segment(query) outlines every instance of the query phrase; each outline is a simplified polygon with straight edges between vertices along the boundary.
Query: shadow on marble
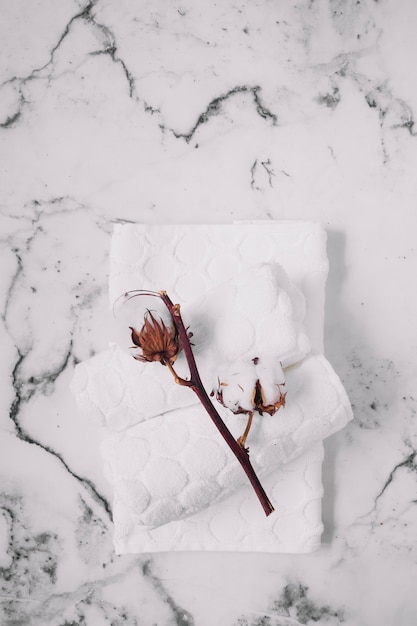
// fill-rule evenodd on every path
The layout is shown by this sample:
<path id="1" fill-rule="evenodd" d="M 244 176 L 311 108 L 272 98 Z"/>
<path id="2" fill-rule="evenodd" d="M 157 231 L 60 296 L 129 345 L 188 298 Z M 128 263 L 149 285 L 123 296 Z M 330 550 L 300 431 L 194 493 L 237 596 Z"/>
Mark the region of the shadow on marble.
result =
<path id="1" fill-rule="evenodd" d="M 346 237 L 344 233 L 336 231 L 327 230 L 327 252 L 329 260 L 329 271 L 326 289 L 325 326 L 324 331 L 325 353 L 341 378 L 343 374 L 340 366 L 350 338 L 349 333 L 353 334 L 352 322 L 347 312 L 342 306 L 340 299 L 340 293 L 341 287 L 346 277 L 345 255 Z M 322 503 L 322 516 L 324 527 L 322 538 L 322 544 L 331 544 L 335 527 L 334 514 L 335 494 L 336 490 L 335 479 L 335 465 L 338 447 L 341 441 L 336 435 L 324 441 L 325 454 L 322 473 L 324 492 Z M 335 332 L 336 328 L 342 332 Z"/>
<path id="2" fill-rule="evenodd" d="M 323 468 L 323 478 L 324 494 L 322 504 L 322 512 L 324 527 L 322 538 L 322 545 L 330 544 L 335 537 L 335 500 L 337 491 L 336 464 L 342 446 L 347 444 L 352 432 L 358 429 L 374 429 L 379 427 L 382 419 L 389 417 L 394 409 L 393 400 L 396 396 L 397 383 L 392 361 L 379 358 L 375 355 L 364 333 L 345 305 L 346 299 L 345 287 L 348 275 L 348 270 L 345 260 L 346 237 L 344 233 L 328 229 L 327 249 L 329 261 L 329 272 L 326 290 L 326 306 L 324 338 L 326 355 L 340 377 L 346 389 L 354 411 L 354 421 L 343 431 L 324 441 L 325 453 Z"/>

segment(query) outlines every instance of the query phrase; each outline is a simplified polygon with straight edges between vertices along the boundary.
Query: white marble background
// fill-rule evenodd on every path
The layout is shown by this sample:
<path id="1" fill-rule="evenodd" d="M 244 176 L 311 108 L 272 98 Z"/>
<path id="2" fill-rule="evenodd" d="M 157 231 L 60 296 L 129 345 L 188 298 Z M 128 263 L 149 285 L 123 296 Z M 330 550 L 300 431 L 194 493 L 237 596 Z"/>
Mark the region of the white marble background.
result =
<path id="1" fill-rule="evenodd" d="M 0 621 L 2 625 L 69 626 L 276 626 L 306 624 L 360 626 L 412 626 L 417 621 L 417 571 L 416 296 L 417 78 L 417 3 L 412 0 L 193 1 L 82 0 L 2 0 L 0 24 L 1 324 L 0 503 Z M 357 419 L 326 444 L 323 549 L 311 555 L 177 554 L 116 558 L 111 545 L 110 490 L 100 471 L 97 431 L 79 417 L 68 388 L 75 363 L 107 347 L 107 262 L 112 223 L 120 221 L 175 222 L 225 222 L 244 219 L 322 219 L 329 231 L 330 272 L 326 313 L 326 353 L 348 388 Z"/>

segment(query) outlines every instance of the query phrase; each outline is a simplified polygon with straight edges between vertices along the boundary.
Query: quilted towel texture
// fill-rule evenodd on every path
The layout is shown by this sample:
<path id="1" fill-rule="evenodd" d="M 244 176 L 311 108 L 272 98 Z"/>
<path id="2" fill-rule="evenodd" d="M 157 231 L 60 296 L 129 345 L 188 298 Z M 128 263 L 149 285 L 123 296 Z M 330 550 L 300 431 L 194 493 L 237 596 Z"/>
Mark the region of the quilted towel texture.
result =
<path id="1" fill-rule="evenodd" d="M 141 298 L 133 299 L 122 313 L 130 320 L 117 329 L 110 349 L 77 366 L 71 386 L 81 411 L 104 427 L 102 450 L 105 474 L 113 486 L 114 540 L 116 553 L 180 550 L 202 550 L 308 552 L 320 546 L 323 439 L 343 427 L 352 416 L 350 405 L 340 380 L 322 354 L 324 295 L 327 266 L 324 229 L 318 223 L 278 222 L 211 226 L 183 226 L 116 225 L 111 248 L 110 305 L 123 293 L 134 289 L 166 290 L 174 302 L 180 302 L 183 319 L 193 333 L 194 352 L 206 389 L 209 393 L 227 373 L 233 372 L 236 390 L 247 388 L 254 357 L 258 358 L 257 373 L 267 393 L 271 368 L 284 373 L 288 404 L 272 416 L 255 414 L 248 441 L 253 466 L 277 511 L 266 518 L 245 474 L 191 390 L 176 385 L 166 368 L 157 363 L 140 363 L 128 355 L 129 325 L 142 326 L 144 306 Z M 216 403 L 216 407 L 234 436 L 241 435 L 247 420 Z M 189 374 L 182 354 L 175 363 L 179 375 Z"/>

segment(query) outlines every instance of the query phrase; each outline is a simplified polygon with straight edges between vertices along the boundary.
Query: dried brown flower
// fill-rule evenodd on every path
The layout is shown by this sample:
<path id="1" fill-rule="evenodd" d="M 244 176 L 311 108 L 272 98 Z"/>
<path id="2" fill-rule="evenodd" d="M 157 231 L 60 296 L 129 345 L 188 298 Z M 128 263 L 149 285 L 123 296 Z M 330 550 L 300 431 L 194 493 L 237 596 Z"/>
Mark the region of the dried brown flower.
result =
<path id="1" fill-rule="evenodd" d="M 157 320 L 149 309 L 145 316 L 144 324 L 139 332 L 134 328 L 130 326 L 131 334 L 131 338 L 135 348 L 138 347 L 142 350 L 142 355 L 135 355 L 134 358 L 140 361 L 149 362 L 159 362 L 163 365 L 174 363 L 180 350 L 180 343 L 177 331 L 173 324 L 169 329 L 162 320 Z"/>

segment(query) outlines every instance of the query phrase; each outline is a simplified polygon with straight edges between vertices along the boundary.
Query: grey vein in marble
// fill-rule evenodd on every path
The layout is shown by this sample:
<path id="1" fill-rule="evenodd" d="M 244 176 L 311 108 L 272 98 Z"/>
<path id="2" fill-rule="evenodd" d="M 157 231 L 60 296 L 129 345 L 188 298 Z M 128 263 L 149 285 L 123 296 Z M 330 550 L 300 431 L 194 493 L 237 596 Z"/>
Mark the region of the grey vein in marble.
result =
<path id="1" fill-rule="evenodd" d="M 417 482 L 415 285 L 417 214 L 415 210 L 417 155 L 415 122 L 417 93 L 414 77 L 416 5 L 408 0 L 345 2 L 338 0 L 298 0 L 293 3 L 164 3 L 42 0 L 36 4 L 6 3 L 0 26 L 3 46 L 0 68 L 0 212 L 2 384 L 0 423 L 0 612 L 2 626 L 128 625 L 262 626 L 305 624 L 356 626 L 411 626 L 417 614 L 416 577 Z M 229 222 L 235 219 L 318 219 L 327 226 L 330 263 L 326 308 L 326 354 L 344 381 L 355 408 L 355 421 L 328 443 L 325 462 L 324 541 L 321 551 L 309 556 L 161 554 L 154 558 L 116 557 L 112 547 L 111 491 L 100 469 L 100 429 L 81 421 L 68 388 L 75 364 L 106 348 L 111 325 L 106 294 L 108 248 L 114 222 Z"/>

